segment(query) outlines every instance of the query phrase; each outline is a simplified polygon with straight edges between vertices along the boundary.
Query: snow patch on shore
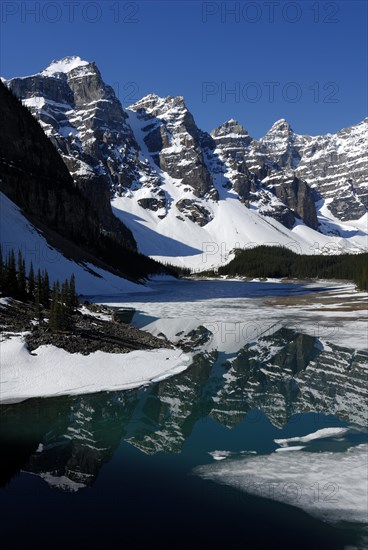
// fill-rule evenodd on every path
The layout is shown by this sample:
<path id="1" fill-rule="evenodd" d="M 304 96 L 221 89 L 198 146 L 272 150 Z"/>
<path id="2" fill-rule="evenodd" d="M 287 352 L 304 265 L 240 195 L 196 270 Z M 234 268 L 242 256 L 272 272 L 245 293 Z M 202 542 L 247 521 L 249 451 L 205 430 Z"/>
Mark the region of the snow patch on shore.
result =
<path id="1" fill-rule="evenodd" d="M 138 350 L 123 354 L 117 354 L 98 351 L 89 355 L 71 354 L 64 350 L 51 345 L 44 345 L 30 353 L 21 337 L 16 337 L 0 342 L 0 403 L 22 401 L 29 398 L 38 397 L 92 393 L 102 391 L 125 390 L 155 382 L 183 371 L 190 365 L 191 357 L 175 349 L 158 349 L 146 351 Z"/>

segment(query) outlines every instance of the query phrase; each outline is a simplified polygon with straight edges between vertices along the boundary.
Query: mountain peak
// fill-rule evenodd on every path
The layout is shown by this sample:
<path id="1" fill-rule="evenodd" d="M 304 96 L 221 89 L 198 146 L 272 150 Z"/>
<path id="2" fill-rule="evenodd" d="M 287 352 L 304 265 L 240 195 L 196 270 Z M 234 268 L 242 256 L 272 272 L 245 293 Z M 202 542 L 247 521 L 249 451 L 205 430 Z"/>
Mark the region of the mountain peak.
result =
<path id="1" fill-rule="evenodd" d="M 160 101 L 164 98 L 155 93 L 151 93 L 149 94 L 148 94 L 139 100 L 137 103 L 139 102 L 148 101 Z"/>
<path id="2" fill-rule="evenodd" d="M 129 106 L 128 109 L 136 111 L 143 109 L 149 114 L 151 113 L 156 115 L 159 113 L 167 113 L 173 110 L 178 110 L 183 113 L 187 111 L 187 108 L 183 96 L 173 96 L 161 97 L 154 93 L 150 93 L 135 103 Z"/>
<path id="3" fill-rule="evenodd" d="M 128 107 L 129 110 L 138 111 L 136 110 L 143 109 L 147 109 L 147 108 L 151 109 L 160 104 L 164 101 L 164 98 L 154 93 L 150 93 L 140 99 Z"/>
<path id="4" fill-rule="evenodd" d="M 289 123 L 283 118 L 282 118 L 275 122 L 271 128 L 267 133 L 282 132 L 286 133 L 287 132 L 293 132 L 293 131 Z"/>
<path id="5" fill-rule="evenodd" d="M 58 60 L 53 60 L 49 66 L 45 70 L 40 73 L 44 76 L 53 76 L 56 74 L 64 73 L 68 73 L 74 69 L 78 67 L 86 66 L 90 64 L 90 62 L 83 60 L 78 56 L 68 56 Z"/>
<path id="6" fill-rule="evenodd" d="M 236 119 L 232 118 L 230 120 L 226 121 L 212 131 L 211 134 L 213 136 L 225 136 L 231 134 L 235 134 L 240 137 L 250 136 L 246 130 Z"/>

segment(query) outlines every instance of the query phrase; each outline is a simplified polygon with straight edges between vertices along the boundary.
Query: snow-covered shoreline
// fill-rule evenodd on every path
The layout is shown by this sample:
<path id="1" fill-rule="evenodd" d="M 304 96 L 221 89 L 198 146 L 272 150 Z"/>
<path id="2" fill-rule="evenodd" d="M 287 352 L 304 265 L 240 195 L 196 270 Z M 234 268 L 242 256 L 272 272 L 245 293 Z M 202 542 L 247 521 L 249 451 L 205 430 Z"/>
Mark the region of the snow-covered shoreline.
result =
<path id="1" fill-rule="evenodd" d="M 21 336 L 5 340 L 0 343 L 0 404 L 13 403 L 36 397 L 46 397 L 92 393 L 103 391 L 125 390 L 134 388 L 158 381 L 181 372 L 187 368 L 191 361 L 191 356 L 176 349 L 157 349 L 148 351 L 138 350 L 123 354 L 109 353 L 98 351 L 89 355 L 71 354 L 62 349 L 51 345 L 43 346 L 30 353 Z"/>

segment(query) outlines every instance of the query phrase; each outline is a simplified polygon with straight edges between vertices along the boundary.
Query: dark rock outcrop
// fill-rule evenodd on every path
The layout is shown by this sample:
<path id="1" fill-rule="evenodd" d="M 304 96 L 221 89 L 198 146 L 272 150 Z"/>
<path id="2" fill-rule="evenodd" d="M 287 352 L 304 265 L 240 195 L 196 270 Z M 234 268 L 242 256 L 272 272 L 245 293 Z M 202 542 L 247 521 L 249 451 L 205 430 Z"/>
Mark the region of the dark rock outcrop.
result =
<path id="1" fill-rule="evenodd" d="M 306 183 L 295 176 L 290 179 L 279 179 L 268 181 L 268 188 L 292 211 L 309 226 L 315 229 L 318 227 L 318 223 L 315 206 L 313 198 L 313 193 L 309 186 Z"/>
<path id="2" fill-rule="evenodd" d="M 211 213 L 205 206 L 201 205 L 190 199 L 180 199 L 176 204 L 177 209 L 183 214 L 190 220 L 194 222 L 203 227 L 212 219 Z"/>
<path id="3" fill-rule="evenodd" d="M 1 82 L 0 84 L 1 131 L 0 136 L 0 189 L 28 214 L 55 230 L 60 234 L 77 242 L 84 243 L 89 243 L 97 239 L 99 232 L 99 226 L 96 219 L 96 214 L 88 204 L 80 191 L 76 189 L 66 166 L 54 146 L 48 139 L 37 121 L 20 102 Z"/>

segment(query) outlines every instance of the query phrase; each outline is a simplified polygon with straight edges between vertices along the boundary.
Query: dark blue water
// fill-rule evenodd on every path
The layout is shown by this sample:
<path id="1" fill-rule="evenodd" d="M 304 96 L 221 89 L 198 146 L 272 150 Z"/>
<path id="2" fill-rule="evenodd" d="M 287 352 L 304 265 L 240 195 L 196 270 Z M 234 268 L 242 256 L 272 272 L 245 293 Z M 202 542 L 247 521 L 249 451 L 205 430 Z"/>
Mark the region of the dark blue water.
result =
<path id="1" fill-rule="evenodd" d="M 359 540 L 359 532 L 351 526 L 330 526 L 293 507 L 248 495 L 226 486 L 203 480 L 193 473 L 193 467 L 214 462 L 209 452 L 224 448 L 235 456 L 249 452 L 260 454 L 271 453 L 276 449 L 275 438 L 299 436 L 327 427 L 347 426 L 347 421 L 331 415 L 312 412 L 291 414 L 282 427 L 275 426 L 259 408 L 253 408 L 252 403 L 240 400 L 234 417 L 233 402 L 230 415 L 226 402 L 217 407 L 215 416 L 209 401 L 209 366 L 203 362 L 193 373 L 187 372 L 153 386 L 136 391 L 107 393 L 84 396 L 34 400 L 1 408 L 1 461 L 0 518 L 2 542 L 6 545 L 36 544 L 40 547 L 73 545 L 85 547 L 144 544 L 158 544 L 162 547 L 222 547 L 226 545 L 249 548 L 342 548 Z M 330 441 L 336 452 L 360 443 L 365 436 L 354 430 L 343 442 Z M 168 404 L 176 384 L 191 393 L 191 398 L 180 397 L 180 410 Z M 283 411 L 273 410 L 273 422 L 279 416 L 283 418 Z M 327 441 L 314 443 L 322 449 Z"/>

